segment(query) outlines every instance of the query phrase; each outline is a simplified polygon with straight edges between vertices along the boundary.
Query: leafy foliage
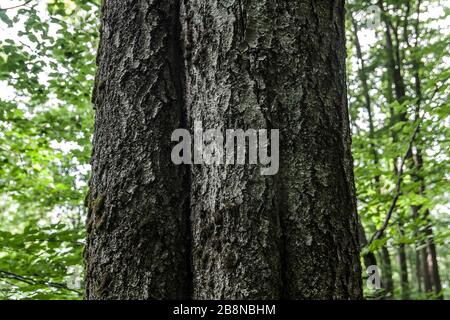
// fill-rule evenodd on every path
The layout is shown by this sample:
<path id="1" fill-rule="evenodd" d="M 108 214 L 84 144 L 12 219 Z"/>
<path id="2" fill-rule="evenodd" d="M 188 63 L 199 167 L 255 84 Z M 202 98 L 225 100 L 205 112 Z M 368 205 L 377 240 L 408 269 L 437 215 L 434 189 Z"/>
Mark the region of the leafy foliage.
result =
<path id="1" fill-rule="evenodd" d="M 379 258 L 383 281 L 387 282 L 388 267 L 381 254 L 383 247 L 391 257 L 389 268 L 393 268 L 394 291 L 380 294 L 388 297 L 433 298 L 437 293 L 426 290 L 418 279 L 420 252 L 430 242 L 437 247 L 438 263 L 444 290 L 448 296 L 448 269 L 449 183 L 449 104 L 450 62 L 448 54 L 450 48 L 449 7 L 439 1 L 381 1 L 383 8 L 376 3 L 375 8 L 380 14 L 379 23 L 373 28 L 367 28 L 365 19 L 372 19 L 368 12 L 375 7 L 367 1 L 350 1 L 347 28 L 349 60 L 348 65 L 349 96 L 353 136 L 353 151 L 358 198 L 358 208 L 368 240 L 388 221 L 382 236 L 366 246 L 363 252 L 373 252 Z M 398 260 L 401 246 L 407 252 L 407 282 L 405 288 L 400 288 L 401 272 Z M 402 160 L 404 164 L 403 172 L 399 175 L 399 167 Z M 392 214 L 389 219 L 388 214 L 393 203 Z M 388 29 L 392 38 L 389 46 Z M 358 55 L 358 45 L 362 47 Z M 395 187 L 399 181 L 399 190 Z M 398 201 L 393 201 L 398 194 Z"/>
<path id="2" fill-rule="evenodd" d="M 2 298 L 51 299 L 70 299 L 82 297 L 82 288 L 73 288 L 70 283 L 71 276 L 82 280 L 82 251 L 84 239 L 84 212 L 83 203 L 89 171 L 90 141 L 93 124 L 93 112 L 90 99 L 95 70 L 95 51 L 98 34 L 98 19 L 99 3 L 95 1 L 71 1 L 53 0 L 43 2 L 31 1 L 14 9 L 0 10 L 0 26 L 3 35 L 0 39 L 0 83 L 2 94 L 0 102 L 0 207 L 0 290 Z M 3 0 L 2 7 L 10 7 Z"/>

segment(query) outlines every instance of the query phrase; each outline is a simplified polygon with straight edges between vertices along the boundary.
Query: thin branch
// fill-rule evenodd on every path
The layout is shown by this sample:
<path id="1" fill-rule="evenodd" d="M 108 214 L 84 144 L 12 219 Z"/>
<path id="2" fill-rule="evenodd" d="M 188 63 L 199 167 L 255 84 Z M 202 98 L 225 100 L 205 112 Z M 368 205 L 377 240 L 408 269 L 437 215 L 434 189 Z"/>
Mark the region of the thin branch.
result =
<path id="1" fill-rule="evenodd" d="M 401 194 L 401 185 L 404 165 L 409 156 L 412 151 L 412 148 L 416 137 L 420 129 L 421 124 L 425 116 L 426 112 L 423 112 L 421 116 L 417 120 L 417 124 L 411 137 L 408 144 L 408 147 L 402 159 L 398 173 L 395 192 L 396 193 L 392 201 L 384 222 L 381 228 L 374 233 L 369 242 L 367 246 L 370 246 L 374 240 L 380 239 L 383 234 L 388 226 L 394 210 L 396 206 L 398 200 Z M 434 91 L 431 97 L 432 100 L 435 95 L 440 89 L 443 86 L 438 86 Z"/>
<path id="2" fill-rule="evenodd" d="M 47 285 L 47 286 L 55 288 L 68 290 L 74 292 L 78 294 L 82 293 L 74 289 L 70 288 L 66 285 L 61 283 L 57 283 L 48 281 L 37 280 L 10 272 L 2 269 L 0 269 L 0 278 L 5 277 L 3 278 L 13 279 L 31 285 L 36 284 Z"/>
<path id="3" fill-rule="evenodd" d="M 18 5 L 10 7 L 4 8 L 0 8 L 0 12 L 2 10 L 4 11 L 12 9 L 15 9 L 26 5 L 32 1 L 34 0 L 29 0 L 24 3 L 19 5 Z"/>
<path id="4" fill-rule="evenodd" d="M 396 186 L 396 193 L 393 199 L 387 214 L 384 222 L 381 228 L 374 233 L 369 242 L 369 246 L 374 240 L 380 239 L 387 227 L 392 216 L 392 214 L 396 206 L 398 200 L 401 194 L 401 185 L 404 165 L 412 150 L 413 144 L 418 132 L 425 113 L 424 112 L 422 116 L 419 120 L 411 137 L 409 142 L 408 147 L 401 161 L 400 167 L 398 171 Z"/>

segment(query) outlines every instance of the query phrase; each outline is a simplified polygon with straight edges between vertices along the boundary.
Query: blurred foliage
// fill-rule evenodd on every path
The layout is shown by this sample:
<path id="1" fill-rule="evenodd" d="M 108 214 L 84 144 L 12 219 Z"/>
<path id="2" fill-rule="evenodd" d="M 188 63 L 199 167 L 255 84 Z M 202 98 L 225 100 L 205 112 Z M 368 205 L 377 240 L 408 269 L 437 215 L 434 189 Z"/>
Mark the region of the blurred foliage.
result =
<path id="1" fill-rule="evenodd" d="M 91 133 L 93 126 L 93 112 L 90 99 L 95 71 L 95 51 L 97 46 L 99 1 L 77 0 L 50 0 L 46 1 L 1 1 L 0 7 L 9 9 L 0 11 L 0 230 L 0 299 L 74 299 L 82 297 L 82 252 L 84 240 L 84 215 L 83 200 L 86 193 L 91 147 Z"/>
<path id="2" fill-rule="evenodd" d="M 449 282 L 449 214 L 450 118 L 449 86 L 450 70 L 450 3 L 445 1 L 391 0 L 382 1 L 385 12 L 380 9 L 378 1 L 351 0 L 347 3 L 348 91 L 353 137 L 353 152 L 358 203 L 358 209 L 368 241 L 382 226 L 396 193 L 399 165 L 403 159 L 405 163 L 401 177 L 399 197 L 382 237 L 363 248 L 363 252 L 373 252 L 379 262 L 383 281 L 386 270 L 380 250 L 385 247 L 390 256 L 394 289 L 388 298 L 402 298 L 400 280 L 399 247 L 404 244 L 407 258 L 409 297 L 414 299 L 435 298 L 436 294 L 419 287 L 415 258 L 428 240 L 436 245 L 439 270 L 445 297 L 450 295 Z M 404 95 L 397 96 L 389 52 L 386 21 L 390 26 L 393 56 L 405 87 Z M 416 129 L 418 134 L 413 138 L 412 149 L 408 156 L 404 157 Z M 421 168 L 414 161 L 418 154 L 423 158 Z M 367 297 L 374 297 L 373 291 L 365 289 Z M 357 40 L 361 46 L 361 57 L 357 51 Z M 413 211 L 414 207 L 419 209 L 416 217 Z M 418 78 L 420 85 L 420 90 L 415 86 Z M 367 89 L 363 86 L 364 78 L 367 83 Z M 368 104 L 371 110 L 371 118 L 368 111 Z M 373 14 L 379 14 L 378 19 Z"/>

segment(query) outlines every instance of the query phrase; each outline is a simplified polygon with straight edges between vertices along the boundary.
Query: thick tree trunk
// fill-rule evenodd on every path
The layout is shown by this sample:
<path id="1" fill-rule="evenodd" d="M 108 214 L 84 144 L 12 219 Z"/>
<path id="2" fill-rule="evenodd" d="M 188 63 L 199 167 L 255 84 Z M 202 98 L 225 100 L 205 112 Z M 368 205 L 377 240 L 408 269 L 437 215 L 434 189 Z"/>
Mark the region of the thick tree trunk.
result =
<path id="1" fill-rule="evenodd" d="M 270 176 L 261 176 L 260 167 L 253 165 L 223 165 L 219 166 L 194 166 L 192 176 L 192 199 L 193 261 L 193 297 L 197 299 L 270 299 L 280 298 L 282 293 L 281 234 L 276 181 Z M 241 5 L 239 1 L 233 1 L 225 5 L 219 1 L 195 1 L 185 1 L 184 7 L 186 64 L 187 68 L 186 102 L 189 107 L 191 127 L 193 132 L 194 121 L 201 121 L 204 129 L 218 129 L 225 133 L 226 129 L 262 129 L 268 126 L 264 109 L 264 91 L 258 92 L 258 81 L 263 82 L 259 62 L 246 41 L 246 34 L 261 32 L 257 25 L 259 19 L 262 26 L 269 23 L 269 17 L 259 16 L 251 4 Z M 244 30 L 245 24 L 254 30 Z M 255 7 L 258 2 L 252 1 Z"/>
<path id="2" fill-rule="evenodd" d="M 156 1 L 149 8 L 144 1 L 107 1 L 103 11 L 103 31 L 100 49 L 95 101 L 97 109 L 88 226 L 101 219 L 100 227 L 88 227 L 87 255 L 87 298 L 137 298 L 262 299 L 276 298 L 357 299 L 362 297 L 359 247 L 345 85 L 344 1 L 280 3 L 273 1 L 184 1 L 179 7 L 176 1 Z M 194 165 L 191 173 L 183 166 L 175 167 L 170 160 L 170 136 L 175 128 L 187 126 L 193 129 L 195 121 L 202 121 L 203 129 L 280 129 L 280 172 L 273 176 L 260 175 L 261 165 Z M 184 67 L 181 58 L 181 44 L 184 51 Z M 192 279 L 190 273 L 189 254 L 192 262 Z M 182 25 L 179 38 L 178 18 Z M 192 233 L 192 249 L 188 238 Z"/>
<path id="3" fill-rule="evenodd" d="M 183 103 L 180 77 L 181 73 L 179 44 L 175 42 L 179 34 L 178 8 L 177 1 L 172 0 L 158 1 L 151 6 L 145 1 L 110 1 L 103 2 L 101 39 L 98 56 L 98 70 L 93 97 L 96 109 L 96 115 L 90 191 L 87 199 L 89 210 L 87 223 L 86 272 L 86 298 L 91 299 L 122 299 L 185 298 L 189 297 L 188 226 L 189 188 L 186 167 L 172 165 L 170 136 L 173 130 L 183 126 Z"/>
<path id="4" fill-rule="evenodd" d="M 194 285 L 194 297 L 235 298 L 361 298 L 361 288 L 356 217 L 354 201 L 352 169 L 345 91 L 343 13 L 343 3 L 339 1 L 280 3 L 272 1 L 236 1 L 223 5 L 216 1 L 189 1 L 186 5 L 186 32 L 188 59 L 188 73 L 187 96 L 191 111 L 191 121 L 202 120 L 205 128 L 278 128 L 281 132 L 281 170 L 277 177 L 260 177 L 258 167 L 195 168 L 193 175 L 193 185 Z"/>

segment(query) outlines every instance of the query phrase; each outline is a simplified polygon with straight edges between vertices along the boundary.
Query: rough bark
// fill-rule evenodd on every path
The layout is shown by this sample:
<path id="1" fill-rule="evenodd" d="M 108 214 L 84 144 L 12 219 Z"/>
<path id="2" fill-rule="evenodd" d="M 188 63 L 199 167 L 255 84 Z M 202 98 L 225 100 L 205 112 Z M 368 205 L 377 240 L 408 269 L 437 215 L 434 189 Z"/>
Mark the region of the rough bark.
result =
<path id="1" fill-rule="evenodd" d="M 183 107 L 179 45 L 175 41 L 179 32 L 178 6 L 175 0 L 156 1 L 149 4 L 145 1 L 126 1 L 111 0 L 103 2 L 101 38 L 98 56 L 98 69 L 93 97 L 96 113 L 92 161 L 92 175 L 87 203 L 89 210 L 87 222 L 86 273 L 86 299 L 136 299 L 185 298 L 189 296 L 188 237 L 187 212 L 189 204 L 186 167 L 173 165 L 170 158 L 171 150 L 170 136 L 173 130 L 183 126 Z"/>
<path id="2" fill-rule="evenodd" d="M 102 21 L 103 29 L 99 55 L 99 69 L 94 97 L 97 110 L 92 163 L 93 173 L 89 197 L 88 240 L 86 254 L 87 298 L 129 298 L 264 299 L 275 298 L 356 299 L 362 297 L 358 235 L 345 83 L 344 1 L 303 1 L 281 3 L 273 0 L 185 1 L 179 6 L 176 0 L 148 2 L 108 0 L 103 6 Z M 191 173 L 185 166 L 174 166 L 170 160 L 170 135 L 174 129 L 186 126 L 192 129 L 195 120 L 202 120 L 204 129 L 281 129 L 280 172 L 274 176 L 261 176 L 260 165 L 194 165 Z M 188 241 L 192 233 L 192 249 Z"/>
<path id="3" fill-rule="evenodd" d="M 273 297 L 296 298 L 361 298 L 361 286 L 356 213 L 355 209 L 348 119 L 345 89 L 345 49 L 343 26 L 343 1 L 299 1 L 292 3 L 269 1 L 229 1 L 225 3 L 214 1 L 188 1 L 186 5 L 187 79 L 187 99 L 193 121 L 202 120 L 205 128 L 280 128 L 280 173 L 275 177 L 260 177 L 258 167 L 195 168 L 193 173 L 192 200 L 194 263 L 194 297 L 235 298 L 258 298 Z"/>
<path id="4" fill-rule="evenodd" d="M 226 166 L 194 166 L 192 176 L 192 199 L 193 261 L 193 297 L 200 299 L 255 299 L 280 298 L 282 285 L 280 252 L 281 234 L 277 203 L 275 198 L 276 186 L 273 177 L 261 176 L 259 166 L 230 165 Z M 264 103 L 258 95 L 256 77 L 262 77 L 257 68 L 255 59 L 246 42 L 244 25 L 247 14 L 242 11 L 250 9 L 250 5 L 242 7 L 238 1 L 232 1 L 225 4 L 217 1 L 186 1 L 184 9 L 186 66 L 187 70 L 186 100 L 189 110 L 191 127 L 194 121 L 202 121 L 204 129 L 219 129 L 225 133 L 226 129 L 267 128 L 267 122 L 262 107 Z M 249 16 L 255 24 L 259 17 L 253 12 Z"/>

